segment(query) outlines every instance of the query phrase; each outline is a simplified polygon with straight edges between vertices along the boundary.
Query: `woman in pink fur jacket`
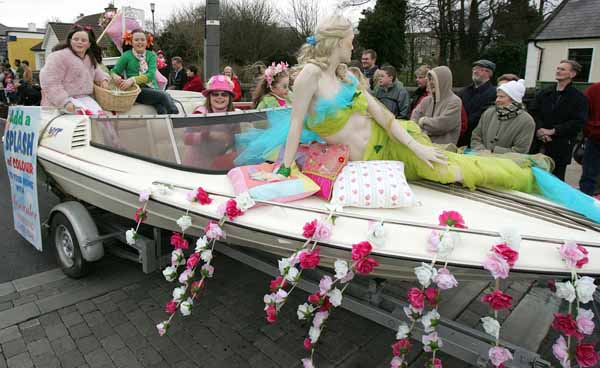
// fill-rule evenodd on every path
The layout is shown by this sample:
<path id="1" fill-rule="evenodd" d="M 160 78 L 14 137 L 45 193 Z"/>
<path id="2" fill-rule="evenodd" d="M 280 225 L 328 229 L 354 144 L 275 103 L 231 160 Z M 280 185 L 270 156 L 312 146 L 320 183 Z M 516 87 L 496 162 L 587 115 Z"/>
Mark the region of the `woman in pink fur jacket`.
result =
<path id="1" fill-rule="evenodd" d="M 96 115 L 102 113 L 102 109 L 91 96 L 93 92 L 93 83 L 95 82 L 107 89 L 109 77 L 98 65 L 102 60 L 100 48 L 97 46 L 95 36 L 91 28 L 75 25 L 68 35 L 66 42 L 55 47 L 54 51 L 49 56 L 44 66 L 40 72 L 40 83 L 42 90 L 42 106 L 50 106 L 62 108 L 71 113 L 83 110 L 84 113 Z"/>

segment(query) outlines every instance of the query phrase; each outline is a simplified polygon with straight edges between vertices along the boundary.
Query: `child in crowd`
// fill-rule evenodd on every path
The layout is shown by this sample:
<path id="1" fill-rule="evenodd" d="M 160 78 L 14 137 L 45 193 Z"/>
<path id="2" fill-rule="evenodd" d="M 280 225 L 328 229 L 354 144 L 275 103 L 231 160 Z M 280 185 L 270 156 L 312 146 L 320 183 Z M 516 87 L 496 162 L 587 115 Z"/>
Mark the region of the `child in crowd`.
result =
<path id="1" fill-rule="evenodd" d="M 291 96 L 289 92 L 289 85 L 288 64 L 281 61 L 278 65 L 274 63 L 266 69 L 262 80 L 257 86 L 253 94 L 253 107 L 259 109 L 281 107 L 291 106 Z"/>

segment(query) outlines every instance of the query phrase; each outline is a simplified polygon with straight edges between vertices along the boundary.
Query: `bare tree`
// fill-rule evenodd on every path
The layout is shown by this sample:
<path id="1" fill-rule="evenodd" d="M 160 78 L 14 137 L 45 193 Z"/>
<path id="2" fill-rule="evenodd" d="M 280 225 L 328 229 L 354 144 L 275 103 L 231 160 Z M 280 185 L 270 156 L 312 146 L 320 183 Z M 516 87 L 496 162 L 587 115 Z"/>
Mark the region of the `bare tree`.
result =
<path id="1" fill-rule="evenodd" d="M 284 17 L 284 23 L 296 30 L 301 38 L 305 38 L 313 33 L 317 26 L 320 15 L 320 6 L 318 0 L 291 0 L 291 13 Z"/>

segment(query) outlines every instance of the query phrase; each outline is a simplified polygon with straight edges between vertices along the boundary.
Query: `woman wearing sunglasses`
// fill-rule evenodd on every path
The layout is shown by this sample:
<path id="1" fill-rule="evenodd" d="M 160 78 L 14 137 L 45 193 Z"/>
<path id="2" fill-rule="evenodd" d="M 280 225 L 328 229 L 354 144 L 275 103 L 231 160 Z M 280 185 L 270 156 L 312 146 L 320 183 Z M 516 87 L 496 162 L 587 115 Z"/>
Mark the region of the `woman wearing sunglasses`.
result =
<path id="1" fill-rule="evenodd" d="M 214 170 L 227 169 L 232 167 L 234 154 L 233 149 L 234 135 L 238 132 L 238 128 L 237 124 L 223 124 L 221 125 L 211 125 L 203 127 L 186 128 L 183 138 L 185 146 L 183 161 L 184 164 L 200 169 L 210 169 Z M 194 111 L 195 114 L 205 114 L 229 112 L 235 110 L 233 105 L 234 91 L 234 85 L 230 78 L 224 75 L 217 75 L 211 77 L 202 93 L 206 98 L 204 106 L 197 107 Z"/>

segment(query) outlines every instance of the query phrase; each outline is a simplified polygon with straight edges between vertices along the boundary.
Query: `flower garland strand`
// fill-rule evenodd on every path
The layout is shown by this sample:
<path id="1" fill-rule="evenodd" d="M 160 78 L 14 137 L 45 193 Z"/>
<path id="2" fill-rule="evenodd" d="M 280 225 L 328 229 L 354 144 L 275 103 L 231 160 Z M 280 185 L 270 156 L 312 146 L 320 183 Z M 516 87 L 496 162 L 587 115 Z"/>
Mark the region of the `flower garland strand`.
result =
<path id="1" fill-rule="evenodd" d="M 519 250 L 520 235 L 500 234 L 503 242 L 493 246 L 483 262 L 483 268 L 490 272 L 495 281 L 494 289 L 482 297 L 482 301 L 490 306 L 494 313 L 493 317 L 488 316 L 481 318 L 481 322 L 486 333 L 494 337 L 495 341 L 494 346 L 489 349 L 488 354 L 490 360 L 493 366 L 497 368 L 504 368 L 504 362 L 514 359 L 511 353 L 508 349 L 501 347 L 499 341 L 501 328 L 498 319 L 498 314 L 500 310 L 509 309 L 512 305 L 512 295 L 502 292 L 500 285 L 500 279 L 507 279 L 511 268 L 513 268 L 519 257 Z"/>
<path id="2" fill-rule="evenodd" d="M 278 266 L 280 274 L 278 277 L 271 281 L 269 287 L 270 293 L 264 295 L 263 299 L 265 306 L 266 319 L 268 323 L 276 323 L 279 312 L 286 302 L 290 294 L 293 292 L 301 278 L 302 273 L 304 269 L 315 269 L 320 263 L 320 249 L 318 246 L 318 241 L 326 241 L 330 239 L 332 233 L 333 219 L 333 213 L 339 209 L 330 207 L 330 213 L 323 222 L 315 219 L 306 223 L 303 227 L 303 236 L 307 239 L 302 246 L 295 250 L 290 257 L 282 258 L 278 261 Z M 301 269 L 296 268 L 298 264 Z"/>
<path id="3" fill-rule="evenodd" d="M 441 317 L 438 311 L 438 307 L 441 299 L 441 291 L 451 289 L 458 286 L 458 282 L 447 268 L 448 258 L 459 241 L 458 233 L 450 232 L 450 228 L 466 228 L 462 215 L 455 211 L 443 211 L 438 218 L 439 225 L 446 227 L 444 231 L 432 230 L 428 240 L 427 248 L 434 256 L 430 264 L 424 263 L 414 269 L 416 276 L 421 288 L 412 287 L 408 292 L 409 305 L 403 308 L 405 313 L 411 322 L 410 326 L 405 323 L 400 323 L 396 337 L 396 341 L 392 346 L 393 357 L 390 363 L 392 368 L 409 367 L 406 358 L 412 348 L 410 340 L 412 332 L 419 321 L 423 324 L 424 332 L 422 339 L 424 351 L 433 354 L 426 364 L 426 368 L 442 368 L 442 360 L 436 357 L 437 351 L 444 345 L 437 332 L 437 328 Z M 435 268 L 438 257 L 444 258 L 444 266 L 438 269 Z M 432 308 L 428 313 L 424 314 L 426 304 Z"/>
<path id="4" fill-rule="evenodd" d="M 552 327 L 561 333 L 552 348 L 553 354 L 563 368 L 570 368 L 573 357 L 580 367 L 595 367 L 600 358 L 594 347 L 594 343 L 584 343 L 585 336 L 592 335 L 595 329 L 594 314 L 590 309 L 581 308 L 581 304 L 586 304 L 593 300 L 593 296 L 597 287 L 593 278 L 586 276 L 579 276 L 576 272 L 589 262 L 587 248 L 572 242 L 566 242 L 558 250 L 561 257 L 571 272 L 571 280 L 564 282 L 555 282 L 553 288 L 557 297 L 564 299 L 569 303 L 567 314 L 555 313 Z M 573 352 L 572 351 L 572 336 L 578 341 Z M 575 302 L 577 309 L 573 311 Z"/>
<path id="5" fill-rule="evenodd" d="M 359 243 L 352 245 L 352 264 L 350 267 L 348 262 L 344 260 L 338 259 L 334 263 L 335 275 L 333 279 L 328 275 L 323 276 L 319 283 L 319 290 L 308 297 L 308 302 L 298 306 L 297 315 L 299 320 L 305 321 L 312 320 L 308 335 L 304 340 L 303 344 L 305 349 L 310 351 L 310 356 L 301 360 L 303 364 L 303 368 L 314 368 L 313 359 L 317 343 L 325 327 L 326 322 L 335 308 L 341 305 L 344 293 L 356 273 L 363 275 L 369 275 L 379 264 L 375 259 L 370 257 L 372 246 L 367 240 Z M 337 288 L 336 284 L 344 285 L 341 289 Z"/>
<path id="6" fill-rule="evenodd" d="M 214 268 L 211 264 L 215 245 L 218 240 L 225 238 L 225 234 L 222 228 L 226 220 L 232 221 L 254 205 L 254 202 L 246 192 L 234 199 L 230 199 L 220 205 L 218 211 L 221 216 L 219 222 L 209 221 L 204 230 L 205 235 L 197 240 L 194 252 L 186 259 L 183 251 L 189 249 L 189 242 L 184 238 L 186 229 L 192 226 L 192 218 L 188 215 L 189 210 L 176 221 L 182 230 L 181 234 L 176 232 L 171 236 L 171 244 L 175 248 L 172 252 L 170 265 L 163 270 L 163 275 L 167 281 L 172 282 L 177 279 L 180 285 L 173 290 L 172 298 L 165 306 L 165 311 L 170 317 L 156 325 L 159 335 L 165 335 L 178 309 L 184 317 L 190 315 L 195 302 L 204 288 L 206 279 L 213 277 Z M 189 202 L 204 205 L 212 203 L 212 198 L 200 187 L 195 190 L 187 193 L 186 197 Z M 196 271 L 200 266 L 200 278 L 195 280 Z M 178 273 L 181 266 L 183 271 Z"/>

